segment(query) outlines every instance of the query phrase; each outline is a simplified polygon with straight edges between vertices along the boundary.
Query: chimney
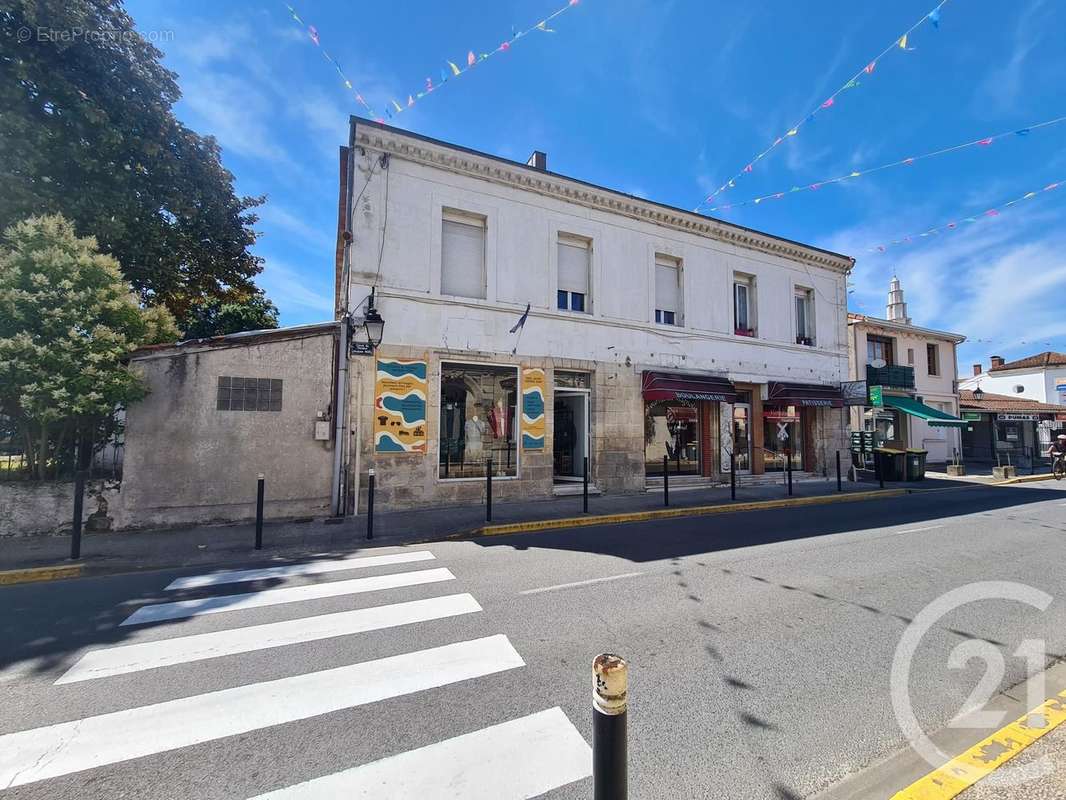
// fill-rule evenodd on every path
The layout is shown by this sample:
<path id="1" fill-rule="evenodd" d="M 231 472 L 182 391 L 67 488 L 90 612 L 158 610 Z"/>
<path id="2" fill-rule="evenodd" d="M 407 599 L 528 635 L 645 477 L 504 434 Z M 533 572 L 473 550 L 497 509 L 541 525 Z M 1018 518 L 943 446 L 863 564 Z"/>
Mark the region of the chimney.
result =
<path id="1" fill-rule="evenodd" d="M 996 355 L 992 355 L 990 359 L 991 363 L 991 368 L 1002 367 L 1004 363 L 1004 359 L 1000 356 Z"/>
<path id="2" fill-rule="evenodd" d="M 973 375 L 978 376 L 982 374 L 982 367 L 980 363 L 978 363 L 973 365 Z"/>
<path id="3" fill-rule="evenodd" d="M 888 296 L 888 304 L 886 308 L 886 319 L 905 324 L 911 324 L 911 320 L 907 315 L 907 308 L 899 278 L 894 276 L 890 283 L 890 288 Z"/>
<path id="4" fill-rule="evenodd" d="M 538 150 L 535 150 L 526 162 L 528 166 L 530 166 L 539 171 L 546 172 L 547 170 L 547 158 L 546 153 Z"/>

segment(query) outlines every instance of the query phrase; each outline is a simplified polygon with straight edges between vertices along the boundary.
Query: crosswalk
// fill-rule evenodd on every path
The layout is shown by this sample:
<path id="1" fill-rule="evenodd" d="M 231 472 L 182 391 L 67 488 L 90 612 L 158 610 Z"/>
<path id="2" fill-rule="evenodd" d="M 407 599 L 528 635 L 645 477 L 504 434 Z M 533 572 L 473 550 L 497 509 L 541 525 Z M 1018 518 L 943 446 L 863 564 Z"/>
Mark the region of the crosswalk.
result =
<path id="1" fill-rule="evenodd" d="M 132 637 L 130 643 L 86 651 L 54 682 L 58 686 L 96 687 L 120 675 L 159 684 L 178 666 L 329 640 L 351 643 L 352 662 L 285 676 L 250 682 L 0 735 L 0 790 L 65 776 L 422 693 L 432 703 L 432 691 L 526 667 L 525 663 L 506 635 L 489 631 L 484 636 L 367 660 L 357 659 L 367 636 L 393 629 L 417 633 L 438 622 L 479 614 L 484 609 L 470 593 L 454 592 L 338 611 L 335 602 L 367 593 L 441 584 L 444 590 L 455 586 L 456 577 L 447 567 L 420 568 L 436 558 L 425 549 L 373 556 L 320 559 L 302 564 L 212 573 L 176 579 L 164 591 L 222 591 L 227 593 L 153 603 L 137 609 L 121 623 L 122 629 L 167 621 L 168 638 Z M 591 750 L 561 709 L 553 707 L 372 761 L 267 789 L 255 800 L 300 800 L 325 797 L 516 800 L 535 797 L 591 775 Z M 248 622 L 249 611 L 276 607 L 302 615 L 278 621 Z M 184 633 L 181 627 L 221 619 L 221 629 Z M 271 581 L 270 588 L 246 590 L 252 581 Z M 307 777 L 299 763 L 293 763 L 289 774 Z M 406 571 L 366 574 L 401 567 Z M 350 578 L 343 574 L 351 570 L 362 576 Z M 332 598 L 329 613 L 319 613 Z"/>

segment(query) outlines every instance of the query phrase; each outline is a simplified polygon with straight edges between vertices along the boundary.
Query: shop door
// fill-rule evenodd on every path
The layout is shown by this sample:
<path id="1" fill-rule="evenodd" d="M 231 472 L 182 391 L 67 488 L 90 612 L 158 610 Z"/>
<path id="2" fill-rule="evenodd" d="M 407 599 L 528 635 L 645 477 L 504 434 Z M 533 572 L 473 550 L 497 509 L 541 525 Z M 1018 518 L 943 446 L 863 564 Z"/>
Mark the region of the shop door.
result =
<path id="1" fill-rule="evenodd" d="M 556 388 L 554 395 L 553 474 L 555 482 L 579 481 L 583 479 L 584 459 L 589 453 L 589 391 L 565 390 Z"/>
<path id="2" fill-rule="evenodd" d="M 735 460 L 735 467 L 738 474 L 750 474 L 751 470 L 752 450 L 751 405 L 747 403 L 735 403 L 733 413 L 733 449 Z"/>

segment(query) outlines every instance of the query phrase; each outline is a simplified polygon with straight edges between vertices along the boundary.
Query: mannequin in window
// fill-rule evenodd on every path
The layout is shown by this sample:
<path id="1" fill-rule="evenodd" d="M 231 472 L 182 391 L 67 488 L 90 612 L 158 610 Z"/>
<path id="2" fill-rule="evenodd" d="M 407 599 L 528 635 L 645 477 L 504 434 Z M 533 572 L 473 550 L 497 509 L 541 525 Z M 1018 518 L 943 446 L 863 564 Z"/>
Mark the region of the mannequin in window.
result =
<path id="1" fill-rule="evenodd" d="M 479 460 L 482 456 L 484 434 L 487 428 L 485 421 L 480 416 L 480 406 L 475 405 L 472 417 L 465 422 L 465 458 L 472 461 Z"/>

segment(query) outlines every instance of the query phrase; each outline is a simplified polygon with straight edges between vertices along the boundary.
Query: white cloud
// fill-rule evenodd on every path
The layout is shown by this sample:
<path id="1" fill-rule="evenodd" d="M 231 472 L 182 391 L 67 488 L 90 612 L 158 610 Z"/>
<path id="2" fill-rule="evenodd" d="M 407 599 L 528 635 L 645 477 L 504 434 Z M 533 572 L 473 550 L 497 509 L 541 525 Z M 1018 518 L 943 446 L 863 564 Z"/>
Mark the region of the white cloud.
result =
<path id="1" fill-rule="evenodd" d="M 1012 48 L 1010 56 L 1005 63 L 993 69 L 980 84 L 975 95 L 975 107 L 981 110 L 991 109 L 1000 112 L 1013 112 L 1025 86 L 1024 74 L 1027 58 L 1047 30 L 1039 13 L 1047 0 L 1034 0 L 1018 15 L 1012 36 Z"/>
<path id="2" fill-rule="evenodd" d="M 329 228 L 308 222 L 306 217 L 298 215 L 274 202 L 269 202 L 255 210 L 261 221 L 267 224 L 269 233 L 269 228 L 282 230 L 291 235 L 288 240 L 294 240 L 304 248 L 318 257 L 327 260 L 333 255 L 335 242 Z"/>
<path id="3" fill-rule="evenodd" d="M 331 295 L 309 288 L 311 286 L 332 287 L 332 276 L 325 270 L 317 270 L 321 275 L 309 276 L 306 271 L 299 271 L 280 260 L 267 255 L 263 272 L 257 277 L 256 282 L 277 305 L 285 319 L 306 321 L 333 319 L 334 301 Z"/>

